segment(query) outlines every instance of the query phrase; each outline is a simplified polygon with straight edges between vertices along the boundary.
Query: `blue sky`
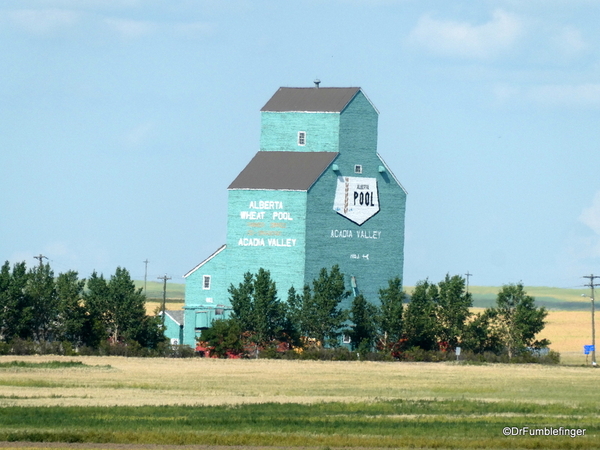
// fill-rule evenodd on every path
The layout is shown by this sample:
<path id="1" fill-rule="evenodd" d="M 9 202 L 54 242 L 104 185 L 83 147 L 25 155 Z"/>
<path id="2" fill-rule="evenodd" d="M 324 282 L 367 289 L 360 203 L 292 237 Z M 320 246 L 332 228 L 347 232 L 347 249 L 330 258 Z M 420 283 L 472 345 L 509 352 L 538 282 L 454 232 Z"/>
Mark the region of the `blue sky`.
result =
<path id="1" fill-rule="evenodd" d="M 379 151 L 409 193 L 407 204 L 404 282 L 409 286 L 422 279 L 441 280 L 445 274 L 472 274 L 471 285 L 494 285 L 522 281 L 526 284 L 574 288 L 587 282 L 581 276 L 600 272 L 600 0 L 463 1 L 393 0 L 264 1 L 174 0 L 3 0 L 0 9 L 0 260 L 35 262 L 33 255 L 45 254 L 57 272 L 75 269 L 85 278 L 94 270 L 110 275 L 120 265 L 141 279 L 147 257 L 149 280 L 167 274 L 175 281 L 225 242 L 227 187 L 259 148 L 260 109 L 280 86 L 310 86 L 317 76 L 324 86 L 360 86 L 379 110 Z"/>

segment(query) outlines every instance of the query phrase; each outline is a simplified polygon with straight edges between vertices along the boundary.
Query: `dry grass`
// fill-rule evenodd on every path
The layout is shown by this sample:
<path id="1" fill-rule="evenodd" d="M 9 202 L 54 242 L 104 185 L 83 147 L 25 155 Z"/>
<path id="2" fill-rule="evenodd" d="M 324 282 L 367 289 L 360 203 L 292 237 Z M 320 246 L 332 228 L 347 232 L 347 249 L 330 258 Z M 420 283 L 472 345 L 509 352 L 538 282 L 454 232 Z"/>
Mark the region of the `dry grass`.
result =
<path id="1" fill-rule="evenodd" d="M 552 342 L 551 349 L 561 352 L 576 352 L 583 353 L 583 348 L 584 344 L 591 344 L 591 312 L 583 311 L 550 311 L 547 317 L 545 329 L 539 335 L 540 338 L 547 338 Z"/>
<path id="2" fill-rule="evenodd" d="M 472 366 L 449 363 L 393 363 L 290 361 L 266 360 L 153 359 L 113 357 L 79 357 L 75 358 L 51 356 L 12 357 L 3 356 L 0 361 L 23 360 L 33 362 L 56 360 L 79 360 L 90 367 L 62 369 L 1 369 L 0 374 L 0 406 L 99 405 L 232 404 L 273 402 L 286 403 L 290 402 L 305 403 L 337 401 L 350 402 L 372 401 L 378 399 L 475 399 L 489 401 L 557 402 L 571 405 L 598 401 L 595 388 L 598 372 L 586 367 L 523 365 L 498 365 Z"/>
<path id="3" fill-rule="evenodd" d="M 548 338 L 551 342 L 550 348 L 561 353 L 561 356 L 566 358 L 569 363 L 581 364 L 585 364 L 585 356 L 583 353 L 583 346 L 587 344 L 591 344 L 591 311 L 549 311 L 546 321 L 546 325 L 543 331 L 539 333 L 538 338 Z M 483 312 L 484 308 L 471 308 L 471 311 L 475 313 Z"/>
<path id="4" fill-rule="evenodd" d="M 146 312 L 147 315 L 155 315 L 156 311 L 160 311 L 162 307 L 162 301 L 156 300 L 150 300 L 145 302 Z M 166 310 L 180 310 L 184 307 L 184 302 L 177 299 L 167 299 L 170 300 L 166 304 Z"/>

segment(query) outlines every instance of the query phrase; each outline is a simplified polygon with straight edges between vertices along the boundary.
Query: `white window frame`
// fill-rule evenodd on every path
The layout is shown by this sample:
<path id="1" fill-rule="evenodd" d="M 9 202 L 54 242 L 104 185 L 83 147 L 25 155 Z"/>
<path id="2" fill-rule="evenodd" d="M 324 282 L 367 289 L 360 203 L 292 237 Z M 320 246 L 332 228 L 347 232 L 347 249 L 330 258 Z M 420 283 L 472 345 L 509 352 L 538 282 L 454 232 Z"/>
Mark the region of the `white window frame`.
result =
<path id="1" fill-rule="evenodd" d="M 362 174 L 363 173 L 362 169 L 362 165 L 356 164 L 354 167 L 354 172 L 358 174 Z"/>
<path id="2" fill-rule="evenodd" d="M 210 290 L 211 286 L 211 276 L 209 275 L 203 275 L 203 290 Z"/>
<path id="3" fill-rule="evenodd" d="M 351 337 L 348 335 L 344 334 L 343 337 L 343 343 L 346 344 L 350 344 L 351 342 Z"/>
<path id="4" fill-rule="evenodd" d="M 301 146 L 305 146 L 306 144 L 306 132 L 304 131 L 299 131 L 298 134 L 298 145 Z"/>

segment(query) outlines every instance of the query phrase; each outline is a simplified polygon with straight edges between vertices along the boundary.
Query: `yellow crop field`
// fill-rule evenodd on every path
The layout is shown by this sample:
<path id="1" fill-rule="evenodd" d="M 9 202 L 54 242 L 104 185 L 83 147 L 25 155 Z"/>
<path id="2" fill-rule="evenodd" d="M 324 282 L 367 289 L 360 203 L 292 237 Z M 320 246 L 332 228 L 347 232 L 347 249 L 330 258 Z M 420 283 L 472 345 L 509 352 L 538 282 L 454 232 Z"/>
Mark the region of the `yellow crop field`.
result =
<path id="1" fill-rule="evenodd" d="M 557 402 L 573 405 L 592 401 L 590 393 L 595 392 L 598 372 L 588 367 L 524 365 L 467 365 L 451 363 L 340 362 L 264 360 L 166 359 L 162 358 L 82 357 L 35 356 L 19 357 L 2 356 L 0 364 L 15 360 L 33 362 L 78 360 L 86 365 L 79 368 L 52 369 L 32 368 L 3 368 L 0 372 L 0 406 L 72 406 L 233 404 L 275 402 L 279 403 L 352 402 L 392 399 L 474 399 L 492 402 L 496 401 Z"/>
<path id="2" fill-rule="evenodd" d="M 146 309 L 146 315 L 155 315 L 156 312 L 161 310 L 162 306 L 162 301 L 153 299 L 149 301 L 146 301 L 145 305 Z M 181 300 L 177 299 L 167 299 L 166 310 L 181 310 L 185 304 Z"/>
<path id="3" fill-rule="evenodd" d="M 586 364 L 586 357 L 583 353 L 583 346 L 591 343 L 592 339 L 591 334 L 591 312 L 581 311 L 550 311 L 546 320 L 547 323 L 544 329 L 539 335 L 540 338 L 548 338 L 551 342 L 550 348 L 561 353 L 563 362 L 573 364 Z"/>
<path id="4" fill-rule="evenodd" d="M 561 353 L 561 363 L 573 365 L 583 365 L 591 362 L 583 352 L 583 346 L 591 343 L 592 339 L 591 334 L 591 312 L 583 311 L 554 311 L 550 310 L 546 319 L 546 324 L 544 330 L 537 335 L 539 339 L 547 338 L 551 341 L 550 349 Z M 470 310 L 474 313 L 482 312 L 484 308 L 473 308 Z"/>

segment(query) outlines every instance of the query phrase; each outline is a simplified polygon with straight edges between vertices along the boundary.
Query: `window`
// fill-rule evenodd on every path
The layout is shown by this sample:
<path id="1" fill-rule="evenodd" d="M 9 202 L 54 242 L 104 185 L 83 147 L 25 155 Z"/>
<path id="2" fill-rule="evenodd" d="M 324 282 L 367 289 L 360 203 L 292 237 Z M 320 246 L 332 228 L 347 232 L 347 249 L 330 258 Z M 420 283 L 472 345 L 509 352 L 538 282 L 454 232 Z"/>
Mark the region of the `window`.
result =
<path id="1" fill-rule="evenodd" d="M 362 165 L 355 165 L 354 168 L 354 172 L 358 174 L 362 174 Z"/>
<path id="2" fill-rule="evenodd" d="M 298 145 L 300 146 L 304 146 L 306 143 L 306 132 L 302 131 L 299 131 L 298 134 Z"/>
<path id="3" fill-rule="evenodd" d="M 213 298 L 208 298 L 208 297 L 205 299 L 206 303 L 213 303 Z"/>
<path id="4" fill-rule="evenodd" d="M 351 337 L 348 335 L 343 335 L 343 343 L 346 344 L 350 344 L 351 342 Z"/>
<path id="5" fill-rule="evenodd" d="M 209 275 L 204 275 L 203 278 L 203 289 L 205 290 L 209 290 L 210 288 L 211 280 L 211 276 Z"/>

